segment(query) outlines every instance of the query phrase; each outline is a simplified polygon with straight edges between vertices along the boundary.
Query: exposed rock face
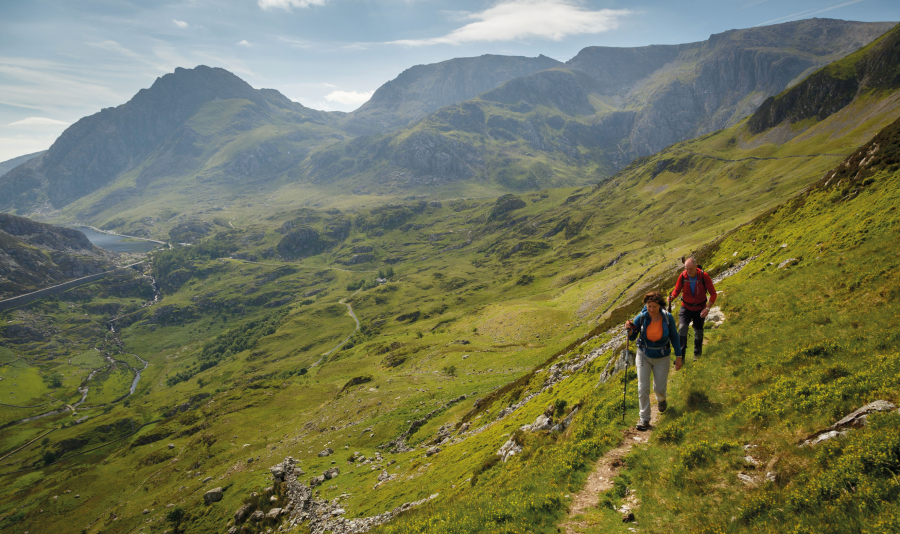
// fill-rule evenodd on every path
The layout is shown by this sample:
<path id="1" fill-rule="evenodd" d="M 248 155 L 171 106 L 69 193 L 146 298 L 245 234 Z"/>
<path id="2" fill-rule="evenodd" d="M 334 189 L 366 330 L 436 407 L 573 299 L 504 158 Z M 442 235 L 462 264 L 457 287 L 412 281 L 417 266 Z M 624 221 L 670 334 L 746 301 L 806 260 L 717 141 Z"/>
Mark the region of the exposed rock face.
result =
<path id="1" fill-rule="evenodd" d="M 390 131 L 401 127 L 442 107 L 464 101 L 497 87 L 509 80 L 561 65 L 558 61 L 541 55 L 535 58 L 489 55 L 471 58 L 458 58 L 430 65 L 418 65 L 406 70 L 393 80 L 382 85 L 365 104 L 348 116 L 345 126 L 348 130 L 358 133 L 370 133 Z"/>
<path id="2" fill-rule="evenodd" d="M 26 218 L 0 213 L 0 298 L 4 298 L 73 279 L 110 270 L 115 254 L 93 246 L 84 234 L 76 230 L 36 222 Z"/>
<path id="3" fill-rule="evenodd" d="M 317 498 L 312 488 L 299 482 L 294 474 L 294 459 L 288 456 L 283 463 L 285 472 L 286 496 L 289 503 L 281 512 L 289 511 L 286 529 L 295 527 L 304 523 L 311 534 L 323 534 L 327 532 L 334 534 L 353 534 L 366 532 L 376 526 L 386 523 L 399 514 L 435 498 L 437 494 L 416 502 L 406 503 L 388 512 L 374 516 L 349 520 L 342 517 L 347 512 L 339 503 L 343 496 L 330 501 Z M 260 511 L 256 511 L 251 517 L 251 522 L 258 513 L 261 519 L 266 516 Z M 380 479 L 379 484 L 389 479 Z"/>
<path id="4" fill-rule="evenodd" d="M 509 104 L 525 103 L 531 106 L 543 105 L 557 109 L 569 115 L 591 115 L 596 111 L 589 99 L 589 94 L 598 92 L 598 88 L 594 79 L 584 73 L 561 70 L 550 70 L 511 80 L 500 87 L 480 96 L 484 100 Z"/>
<path id="5" fill-rule="evenodd" d="M 391 160 L 392 164 L 412 172 L 414 174 L 410 181 L 419 184 L 429 183 L 438 184 L 461 180 L 474 177 L 484 165 L 484 160 L 480 151 L 470 144 L 440 135 L 423 132 L 418 132 L 404 139 L 395 150 Z"/>

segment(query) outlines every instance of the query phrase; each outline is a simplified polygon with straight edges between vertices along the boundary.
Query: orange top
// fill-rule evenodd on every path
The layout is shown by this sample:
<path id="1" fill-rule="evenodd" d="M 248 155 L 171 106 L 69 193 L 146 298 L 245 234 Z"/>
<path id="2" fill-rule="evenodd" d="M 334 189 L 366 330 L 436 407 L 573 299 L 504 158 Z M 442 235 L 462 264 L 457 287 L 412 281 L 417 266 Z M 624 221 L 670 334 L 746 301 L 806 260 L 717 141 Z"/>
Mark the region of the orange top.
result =
<path id="1" fill-rule="evenodd" d="M 649 341 L 655 342 L 660 340 L 663 336 L 663 326 L 662 319 L 659 320 L 651 321 L 651 324 L 647 328 L 646 332 L 646 336 Z"/>

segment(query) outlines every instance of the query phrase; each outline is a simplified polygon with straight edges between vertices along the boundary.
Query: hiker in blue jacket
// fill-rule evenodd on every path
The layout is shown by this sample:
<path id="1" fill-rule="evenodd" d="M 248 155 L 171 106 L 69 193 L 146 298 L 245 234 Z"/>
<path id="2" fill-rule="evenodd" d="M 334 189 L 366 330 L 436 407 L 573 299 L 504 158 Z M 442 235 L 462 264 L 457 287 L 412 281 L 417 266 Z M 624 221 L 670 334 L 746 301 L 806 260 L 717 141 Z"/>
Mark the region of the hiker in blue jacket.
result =
<path id="1" fill-rule="evenodd" d="M 625 321 L 629 340 L 637 340 L 636 368 L 637 368 L 640 417 L 636 429 L 642 431 L 649 429 L 650 425 L 651 407 L 649 399 L 651 372 L 653 376 L 654 387 L 659 412 L 665 412 L 667 407 L 666 394 L 671 352 L 670 347 L 674 347 L 676 357 L 675 368 L 677 372 L 683 364 L 682 350 L 675 318 L 665 310 L 665 299 L 661 293 L 654 291 L 646 294 L 643 299 L 644 309 L 632 320 Z"/>

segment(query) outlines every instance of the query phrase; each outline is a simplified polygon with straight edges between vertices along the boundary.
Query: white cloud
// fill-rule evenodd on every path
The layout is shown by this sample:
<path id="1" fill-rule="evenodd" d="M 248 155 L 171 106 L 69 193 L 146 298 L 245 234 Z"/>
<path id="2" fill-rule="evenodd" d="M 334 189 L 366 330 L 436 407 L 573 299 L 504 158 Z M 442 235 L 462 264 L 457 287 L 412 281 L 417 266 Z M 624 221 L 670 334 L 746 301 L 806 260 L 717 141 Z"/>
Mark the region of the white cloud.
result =
<path id="1" fill-rule="evenodd" d="M 9 126 L 68 126 L 70 123 L 63 121 L 42 117 L 30 117 L 7 124 Z"/>
<path id="2" fill-rule="evenodd" d="M 570 0 L 512 0 L 497 4 L 479 13 L 459 14 L 459 18 L 473 21 L 441 37 L 411 40 L 398 40 L 391 43 L 412 46 L 440 44 L 449 44 L 456 45 L 473 42 L 507 41 L 531 38 L 546 39 L 557 41 L 571 35 L 600 33 L 617 28 L 621 17 L 631 14 L 629 10 L 619 10 L 605 9 L 594 11 L 584 9 Z"/>
<path id="3" fill-rule="evenodd" d="M 175 19 L 173 19 L 173 23 L 178 27 L 182 29 L 185 29 L 189 27 L 189 23 Z"/>
<path id="4" fill-rule="evenodd" d="M 237 43 L 237 44 L 241 46 L 248 47 L 253 46 L 246 40 L 241 40 L 241 41 Z"/>
<path id="5" fill-rule="evenodd" d="M 346 91 L 337 90 L 329 93 L 325 96 L 325 99 L 330 102 L 346 105 L 360 106 L 369 100 L 373 93 L 372 91 L 368 92 Z"/>
<path id="6" fill-rule="evenodd" d="M 278 9 L 290 10 L 294 7 L 301 8 L 307 8 L 314 5 L 324 5 L 326 0 L 258 0 L 258 4 L 263 10 Z"/>

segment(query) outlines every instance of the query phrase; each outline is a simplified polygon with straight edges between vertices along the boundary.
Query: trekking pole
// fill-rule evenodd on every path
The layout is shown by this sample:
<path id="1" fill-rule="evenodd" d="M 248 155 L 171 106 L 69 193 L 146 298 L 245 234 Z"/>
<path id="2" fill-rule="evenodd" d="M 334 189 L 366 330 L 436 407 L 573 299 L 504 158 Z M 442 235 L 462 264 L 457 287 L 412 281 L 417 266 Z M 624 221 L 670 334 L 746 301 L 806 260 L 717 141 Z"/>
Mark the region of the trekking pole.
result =
<path id="1" fill-rule="evenodd" d="M 625 365 L 623 375 L 623 381 L 624 385 L 623 392 L 623 404 L 622 417 L 623 425 L 625 422 L 626 402 L 627 384 L 627 367 L 629 356 L 629 346 L 628 333 L 628 329 L 626 326 L 626 335 L 625 358 Z"/>

